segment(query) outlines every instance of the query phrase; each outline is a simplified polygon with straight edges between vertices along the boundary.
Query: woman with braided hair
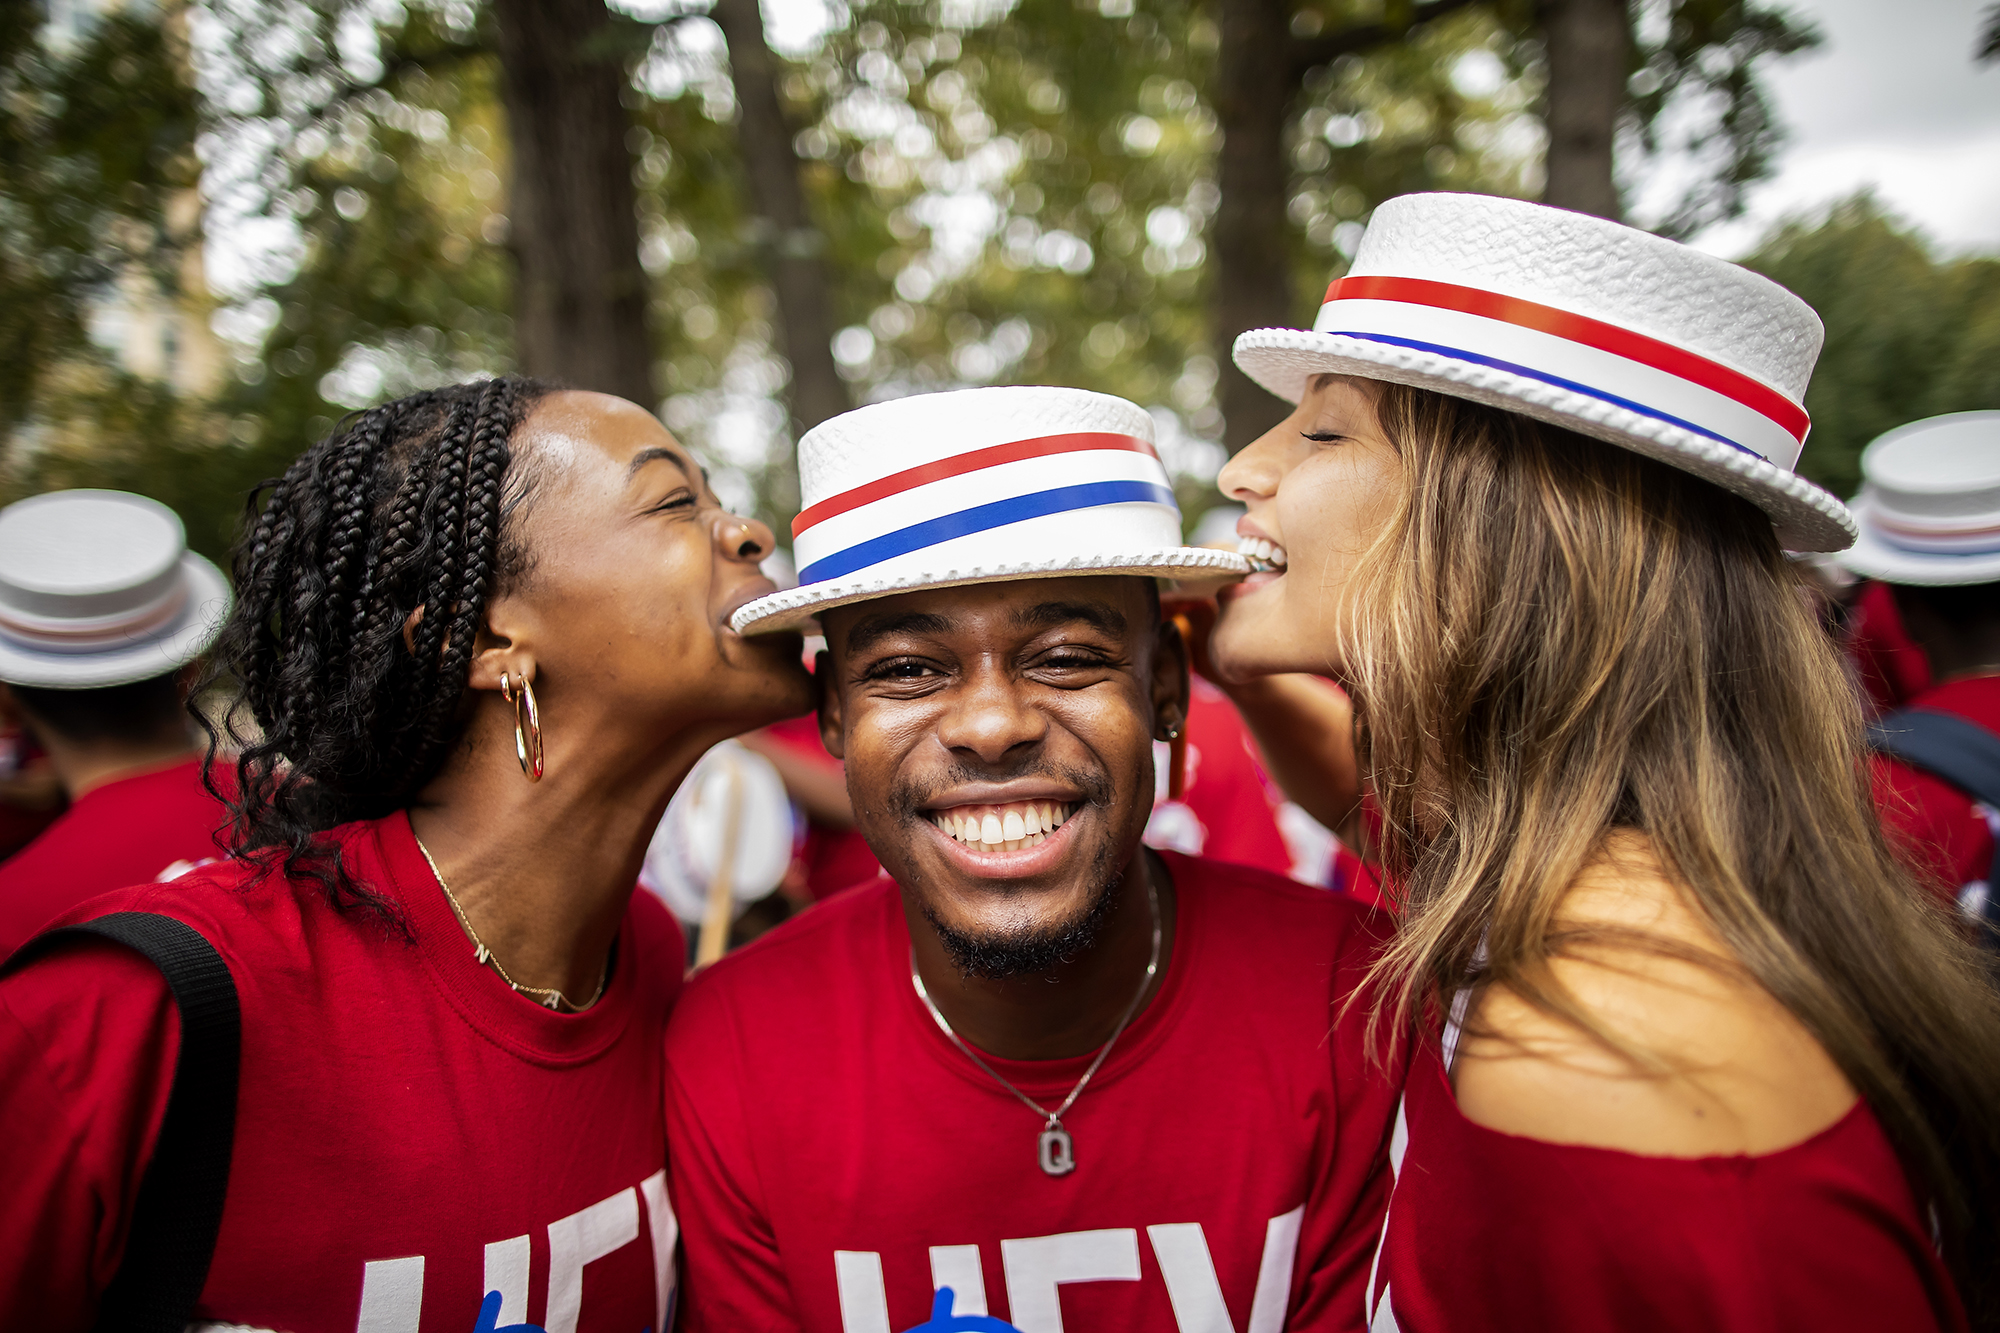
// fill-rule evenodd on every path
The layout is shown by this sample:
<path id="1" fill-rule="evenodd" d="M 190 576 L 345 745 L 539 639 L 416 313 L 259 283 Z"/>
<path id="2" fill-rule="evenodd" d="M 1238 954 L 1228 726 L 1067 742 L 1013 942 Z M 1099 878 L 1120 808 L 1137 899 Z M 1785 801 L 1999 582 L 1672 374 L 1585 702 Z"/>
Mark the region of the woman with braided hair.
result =
<path id="1" fill-rule="evenodd" d="M 236 561 L 237 605 L 217 644 L 213 677 L 235 692 L 214 741 L 237 749 L 233 858 L 171 883 L 117 891 L 71 914 L 70 925 L 169 920 L 226 963 L 241 1009 L 234 1139 L 213 1247 L 190 1246 L 203 1185 L 180 1146 L 200 1018 L 165 982 L 174 972 L 100 933 L 46 936 L 15 958 L 0 989 L 0 1325 L 55 1330 L 140 1325 L 134 1310 L 175 1308 L 144 1275 L 165 1269 L 185 1287 L 174 1320 L 310 1333 L 456 1333 L 528 1325 L 567 1333 L 666 1327 L 677 1225 L 663 1183 L 661 1030 L 683 975 L 682 939 L 664 908 L 634 888 L 643 851 L 671 794 L 697 758 L 716 741 L 808 708 L 798 641 L 743 640 L 726 625 L 736 608 L 773 588 L 757 571 L 774 542 L 763 524 L 722 513 L 700 469 L 651 415 L 625 401 L 508 378 L 421 393 L 353 416 L 256 497 Z"/>

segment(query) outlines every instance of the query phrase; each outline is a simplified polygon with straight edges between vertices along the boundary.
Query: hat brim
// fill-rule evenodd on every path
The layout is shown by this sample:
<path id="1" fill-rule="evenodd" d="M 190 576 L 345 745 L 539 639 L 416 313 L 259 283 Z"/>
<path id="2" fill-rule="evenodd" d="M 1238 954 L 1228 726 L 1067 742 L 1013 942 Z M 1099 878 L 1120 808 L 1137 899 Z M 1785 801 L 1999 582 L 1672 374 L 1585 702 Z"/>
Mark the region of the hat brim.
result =
<path id="1" fill-rule="evenodd" d="M 1005 581 L 1076 576 L 1131 576 L 1170 579 L 1186 584 L 1223 584 L 1249 574 L 1249 560 L 1234 553 L 1203 548 L 1179 547 L 1148 551 L 1052 560 L 960 570 L 914 572 L 894 578 L 860 577 L 807 585 L 763 597 L 740 608 L 731 618 L 731 627 L 743 635 L 805 629 L 819 613 L 832 608 L 911 591 Z"/>
<path id="2" fill-rule="evenodd" d="M 230 587 L 221 572 L 203 556 L 187 551 L 180 561 L 188 595 L 182 609 L 171 624 L 117 646 L 88 652 L 51 652 L 0 636 L 0 680 L 8 684 L 51 689 L 97 689 L 138 682 L 177 670 L 206 650 L 220 632 L 231 604 Z"/>
<path id="3" fill-rule="evenodd" d="M 1857 575 L 1890 583 L 1917 586 L 1960 586 L 2000 581 L 2000 553 L 1972 555 L 1947 555 L 1911 551 L 1888 544 L 1870 524 L 1868 500 L 1862 495 L 1849 503 L 1859 520 L 1860 532 L 1853 546 L 1830 557 L 1839 566 Z"/>
<path id="4" fill-rule="evenodd" d="M 1343 336 L 1292 329 L 1259 329 L 1240 334 L 1234 345 L 1234 361 L 1252 379 L 1287 402 L 1299 402 L 1312 375 L 1344 374 L 1408 385 L 1474 401 L 1570 429 L 1678 467 L 1741 496 L 1770 516 L 1782 547 L 1800 552 L 1832 552 L 1847 549 L 1859 531 L 1846 506 L 1829 492 L 1754 455 L 1665 422 L 1539 380 L 1444 355 Z"/>

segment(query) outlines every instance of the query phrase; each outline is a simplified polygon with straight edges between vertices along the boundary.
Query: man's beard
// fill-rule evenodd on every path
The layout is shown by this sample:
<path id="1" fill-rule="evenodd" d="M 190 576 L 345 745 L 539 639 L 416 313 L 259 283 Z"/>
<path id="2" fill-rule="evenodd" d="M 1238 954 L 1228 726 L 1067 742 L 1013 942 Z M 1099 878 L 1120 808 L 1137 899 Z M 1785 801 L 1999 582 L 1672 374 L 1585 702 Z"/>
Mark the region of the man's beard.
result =
<path id="1" fill-rule="evenodd" d="M 959 972 L 968 977 L 998 979 L 1046 973 L 1084 953 L 1097 944 L 1103 925 L 1117 904 L 1120 874 L 1112 867 L 1113 849 L 1108 841 L 1097 852 L 1086 874 L 1098 885 L 1083 908 L 1064 921 L 976 935 L 953 928 L 941 918 L 920 894 L 918 904 Z M 1056 775 L 1083 795 L 1083 804 L 1108 812 L 1112 801 L 1113 785 L 1102 772 L 1035 765 L 1005 776 Z M 958 781 L 996 776 L 968 770 L 952 774 L 928 792 L 901 784 L 889 792 L 887 804 L 896 815 L 912 821 L 927 820 L 922 811 L 936 791 Z"/>
<path id="2" fill-rule="evenodd" d="M 957 970 L 963 975 L 993 980 L 1046 973 L 1093 948 L 1115 904 L 1118 875 L 1100 882 L 1083 911 L 1062 922 L 1038 927 L 1027 927 L 986 935 L 974 935 L 954 929 L 939 917 L 927 901 L 919 905 Z"/>

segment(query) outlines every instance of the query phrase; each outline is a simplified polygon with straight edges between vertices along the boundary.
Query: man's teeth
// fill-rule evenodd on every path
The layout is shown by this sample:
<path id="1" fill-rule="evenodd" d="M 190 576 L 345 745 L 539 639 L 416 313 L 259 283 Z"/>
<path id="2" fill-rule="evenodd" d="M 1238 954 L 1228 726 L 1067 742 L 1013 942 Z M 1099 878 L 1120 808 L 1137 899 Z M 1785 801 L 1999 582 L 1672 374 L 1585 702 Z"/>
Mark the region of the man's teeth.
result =
<path id="1" fill-rule="evenodd" d="M 1038 846 L 1074 813 L 1075 805 L 1061 802 L 1017 802 L 999 805 L 961 807 L 932 813 L 930 819 L 947 835 L 975 849 L 987 851 L 1002 850 L 1009 851 Z"/>
<path id="2" fill-rule="evenodd" d="M 1288 565 L 1287 555 L 1283 548 L 1263 539 L 1245 536 L 1239 539 L 1238 553 L 1259 564 L 1263 569 L 1284 568 Z"/>

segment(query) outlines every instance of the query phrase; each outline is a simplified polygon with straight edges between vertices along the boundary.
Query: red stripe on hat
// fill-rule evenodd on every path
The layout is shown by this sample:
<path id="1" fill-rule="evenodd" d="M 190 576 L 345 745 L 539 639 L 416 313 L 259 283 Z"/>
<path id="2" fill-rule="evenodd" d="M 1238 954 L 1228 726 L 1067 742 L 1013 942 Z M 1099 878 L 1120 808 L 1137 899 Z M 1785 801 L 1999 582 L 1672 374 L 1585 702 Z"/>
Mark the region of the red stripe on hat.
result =
<path id="1" fill-rule="evenodd" d="M 908 469 L 827 498 L 801 512 L 792 522 L 791 531 L 794 538 L 816 524 L 866 504 L 933 482 L 1014 461 L 1063 453 L 1105 450 L 1138 452 L 1157 458 L 1153 445 L 1135 436 L 1104 432 L 1080 432 L 1016 441 L 969 452 Z"/>
<path id="2" fill-rule="evenodd" d="M 1526 300 L 1478 289 L 1428 280 L 1388 276 L 1359 276 L 1336 279 L 1328 288 L 1326 300 L 1347 299 L 1387 300 L 1454 310 L 1540 331 L 1632 360 L 1701 385 L 1764 415 L 1802 442 L 1810 421 L 1802 407 L 1760 380 L 1685 349 L 1617 326 Z"/>

